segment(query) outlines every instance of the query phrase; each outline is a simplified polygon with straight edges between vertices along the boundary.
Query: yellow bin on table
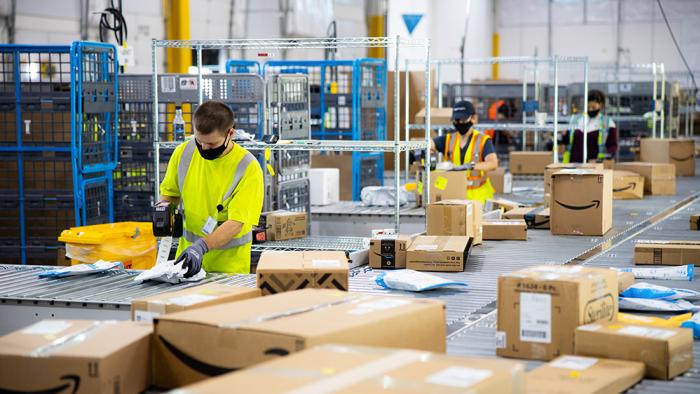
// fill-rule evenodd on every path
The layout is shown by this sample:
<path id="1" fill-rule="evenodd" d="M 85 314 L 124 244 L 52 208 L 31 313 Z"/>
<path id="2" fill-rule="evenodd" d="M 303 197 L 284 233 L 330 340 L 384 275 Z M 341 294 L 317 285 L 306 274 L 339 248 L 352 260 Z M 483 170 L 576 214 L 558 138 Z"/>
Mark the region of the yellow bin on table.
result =
<path id="1" fill-rule="evenodd" d="M 152 230 L 152 222 L 119 222 L 115 223 L 75 227 L 62 231 L 58 240 L 66 243 L 66 257 L 71 258 L 72 265 L 84 263 L 94 263 L 101 260 L 122 262 L 125 268 L 134 269 L 149 269 L 155 264 L 157 253 L 156 239 Z"/>

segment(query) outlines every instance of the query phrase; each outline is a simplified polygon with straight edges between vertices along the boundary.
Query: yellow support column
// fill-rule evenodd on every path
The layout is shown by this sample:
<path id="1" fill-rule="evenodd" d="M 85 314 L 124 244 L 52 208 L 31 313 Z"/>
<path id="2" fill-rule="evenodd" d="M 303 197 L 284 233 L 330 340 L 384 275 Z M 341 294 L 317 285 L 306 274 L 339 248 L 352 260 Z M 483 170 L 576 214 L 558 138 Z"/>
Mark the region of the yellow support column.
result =
<path id="1" fill-rule="evenodd" d="M 368 32 L 368 37 L 382 37 L 386 36 L 386 18 L 387 8 L 385 0 L 368 0 L 366 11 Z M 385 48 L 368 48 L 368 57 L 384 59 L 385 57 Z"/>
<path id="2" fill-rule="evenodd" d="M 492 57 L 498 57 L 499 55 L 499 34 L 495 32 L 492 35 Z M 494 80 L 498 80 L 499 78 L 499 64 L 497 63 L 493 63 L 491 73 L 492 71 L 492 79 Z"/>
<path id="3" fill-rule="evenodd" d="M 166 38 L 169 40 L 190 40 L 190 23 L 189 0 L 164 0 L 164 7 L 166 18 Z M 192 52 L 190 48 L 166 48 L 166 71 L 169 73 L 187 73 L 189 68 L 192 64 Z"/>

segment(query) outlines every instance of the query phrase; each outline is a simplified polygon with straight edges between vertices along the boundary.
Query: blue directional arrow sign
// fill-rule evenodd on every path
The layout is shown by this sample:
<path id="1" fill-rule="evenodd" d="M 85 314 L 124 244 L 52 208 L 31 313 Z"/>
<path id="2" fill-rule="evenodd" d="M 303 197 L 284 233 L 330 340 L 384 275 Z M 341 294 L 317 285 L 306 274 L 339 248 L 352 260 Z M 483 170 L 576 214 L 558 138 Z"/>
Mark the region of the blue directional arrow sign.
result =
<path id="1" fill-rule="evenodd" d="M 405 24 L 409 33 L 411 35 L 422 18 L 424 14 L 402 14 L 402 17 Z"/>

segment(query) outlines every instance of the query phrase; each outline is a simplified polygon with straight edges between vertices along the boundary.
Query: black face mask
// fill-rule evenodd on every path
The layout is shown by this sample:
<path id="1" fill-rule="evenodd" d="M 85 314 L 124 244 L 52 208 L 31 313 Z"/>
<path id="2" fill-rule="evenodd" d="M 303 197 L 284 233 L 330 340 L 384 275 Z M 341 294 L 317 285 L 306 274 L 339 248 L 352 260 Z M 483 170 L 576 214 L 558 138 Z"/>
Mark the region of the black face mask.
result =
<path id="1" fill-rule="evenodd" d="M 219 157 L 226 150 L 229 140 L 228 141 L 228 134 L 226 138 L 222 145 L 218 147 L 209 149 L 203 149 L 200 143 L 195 139 L 195 143 L 200 154 L 204 159 L 209 160 L 213 160 Z"/>
<path id="2" fill-rule="evenodd" d="M 593 118 L 597 116 L 599 114 L 600 110 L 589 110 L 588 113 L 589 117 Z"/>
<path id="3" fill-rule="evenodd" d="M 453 124 L 455 128 L 459 133 L 463 135 L 467 134 L 473 125 L 473 122 L 469 121 L 465 123 L 460 123 L 454 122 Z"/>

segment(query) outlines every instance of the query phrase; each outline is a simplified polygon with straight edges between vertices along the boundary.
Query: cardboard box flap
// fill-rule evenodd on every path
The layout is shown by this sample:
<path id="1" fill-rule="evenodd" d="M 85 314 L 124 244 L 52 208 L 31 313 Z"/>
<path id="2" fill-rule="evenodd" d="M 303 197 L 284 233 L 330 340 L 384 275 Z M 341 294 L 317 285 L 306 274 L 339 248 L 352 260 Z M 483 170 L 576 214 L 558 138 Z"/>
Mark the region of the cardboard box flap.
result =
<path id="1" fill-rule="evenodd" d="M 261 255 L 257 268 L 257 272 L 263 273 L 288 272 L 298 272 L 300 273 L 304 271 L 304 261 L 302 253 L 291 253 L 275 251 L 264 251 Z"/>
<path id="2" fill-rule="evenodd" d="M 635 244 L 635 248 L 658 248 L 662 249 L 666 248 L 681 249 L 696 249 L 700 247 L 700 241 L 686 240 L 637 240 Z"/>
<path id="3" fill-rule="evenodd" d="M 605 174 L 605 170 L 594 169 L 582 168 L 565 168 L 551 174 L 553 177 L 560 176 L 574 175 L 581 176 L 586 176 L 601 175 Z"/>
<path id="4" fill-rule="evenodd" d="M 104 358 L 143 337 L 151 335 L 152 330 L 151 326 L 137 324 L 130 322 L 75 320 L 43 320 L 0 338 L 0 354 L 6 355 L 44 357 L 58 356 L 77 357 Z"/>
<path id="5" fill-rule="evenodd" d="M 171 292 L 161 293 L 147 297 L 136 299 L 132 301 L 132 305 L 137 304 L 145 307 L 152 304 L 158 304 L 162 306 L 172 305 L 187 306 L 192 304 L 185 302 L 190 298 L 194 301 L 199 296 L 201 302 L 205 302 L 206 299 L 210 299 L 227 296 L 243 295 L 249 293 L 258 293 L 255 288 L 239 287 L 217 283 L 208 283 Z"/>
<path id="6" fill-rule="evenodd" d="M 416 251 L 434 251 L 439 250 L 445 252 L 464 252 L 465 239 L 469 237 L 451 236 L 423 236 L 415 239 L 409 248 L 409 250 Z"/>
<path id="7" fill-rule="evenodd" d="M 263 365 L 250 367 L 243 371 L 208 380 L 185 388 L 188 393 L 202 393 L 226 391 L 233 387 L 243 392 L 258 392 L 263 384 L 266 392 L 290 392 L 295 393 L 340 391 L 345 392 L 372 392 L 385 389 L 384 383 L 387 378 L 398 387 L 420 387 L 423 392 L 485 388 L 493 392 L 511 392 L 522 385 L 523 364 L 504 360 L 452 357 L 428 352 L 404 349 L 373 348 L 356 346 L 324 345 L 268 362 Z"/>
<path id="8" fill-rule="evenodd" d="M 580 282 L 588 281 L 592 279 L 597 280 L 605 278 L 614 278 L 614 281 L 617 282 L 617 274 L 614 270 L 599 268 L 592 268 L 584 267 L 579 265 L 575 266 L 551 265 L 540 265 L 501 275 L 501 277 L 522 278 L 531 278 L 545 280 L 556 280 Z"/>

